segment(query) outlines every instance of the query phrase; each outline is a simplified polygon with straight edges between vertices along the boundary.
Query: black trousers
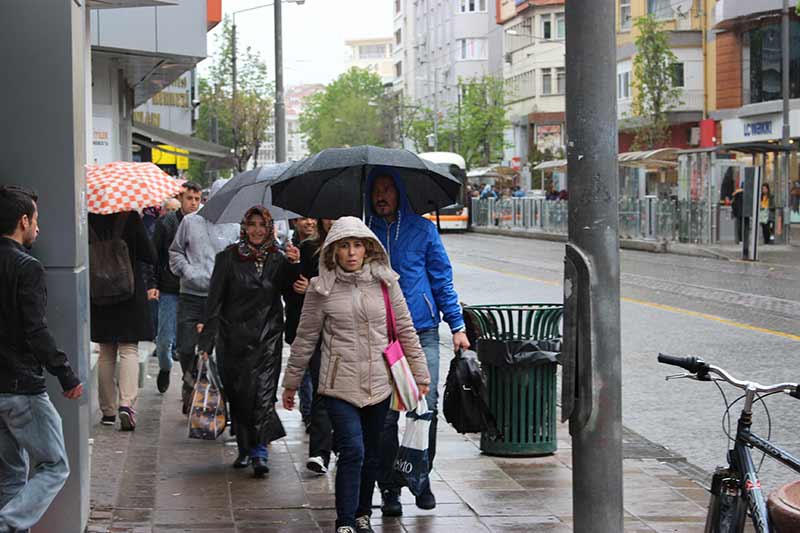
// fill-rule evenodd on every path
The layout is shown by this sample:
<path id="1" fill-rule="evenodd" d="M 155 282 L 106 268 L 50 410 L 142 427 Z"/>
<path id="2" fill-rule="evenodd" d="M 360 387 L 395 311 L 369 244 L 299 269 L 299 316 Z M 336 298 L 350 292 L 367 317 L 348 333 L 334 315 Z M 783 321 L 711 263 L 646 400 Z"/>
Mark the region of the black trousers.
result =
<path id="1" fill-rule="evenodd" d="M 329 463 L 333 441 L 332 427 L 330 419 L 327 412 L 325 398 L 315 392 L 318 390 L 321 361 L 321 346 L 319 343 L 314 352 L 310 361 L 309 366 L 313 387 L 310 418 L 309 441 L 309 457 L 321 457 L 326 467 Z"/>
<path id="2" fill-rule="evenodd" d="M 771 229 L 772 223 L 768 222 L 766 223 L 761 223 L 762 235 L 764 240 L 764 244 L 771 244 Z"/>
<path id="3" fill-rule="evenodd" d="M 185 376 L 187 372 L 194 373 L 196 366 L 196 348 L 199 336 L 196 326 L 204 320 L 205 306 L 207 298 L 205 297 L 181 293 L 178 300 L 177 315 L 176 346 L 182 371 Z M 184 382 L 184 389 L 192 389 Z"/>

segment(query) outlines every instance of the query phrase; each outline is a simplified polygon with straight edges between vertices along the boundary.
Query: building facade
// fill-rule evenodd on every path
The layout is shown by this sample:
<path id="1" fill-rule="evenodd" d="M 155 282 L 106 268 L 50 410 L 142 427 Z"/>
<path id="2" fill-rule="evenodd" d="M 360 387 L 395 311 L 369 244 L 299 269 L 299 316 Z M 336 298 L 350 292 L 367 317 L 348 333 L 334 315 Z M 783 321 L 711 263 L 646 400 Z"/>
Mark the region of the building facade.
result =
<path id="1" fill-rule="evenodd" d="M 395 68 L 392 56 L 392 50 L 394 41 L 394 37 L 386 37 L 384 38 L 364 39 L 346 40 L 345 44 L 347 48 L 347 69 L 356 67 L 374 72 L 379 75 L 384 83 L 391 83 L 395 77 Z"/>
<path id="2" fill-rule="evenodd" d="M 669 44 L 678 61 L 673 65 L 675 82 L 681 89 L 679 102 L 669 114 L 670 130 L 669 146 L 679 148 L 696 147 L 700 145 L 700 122 L 705 116 L 708 110 L 706 99 L 706 62 L 705 57 L 707 53 L 705 25 L 707 9 L 702 0 L 616 0 L 617 14 L 617 81 L 618 115 L 620 122 L 620 152 L 630 151 L 637 119 L 631 115 L 634 96 L 633 63 L 637 52 L 635 43 L 638 33 L 635 27 L 635 20 L 640 16 L 653 15 L 668 33 Z"/>
<path id="3" fill-rule="evenodd" d="M 507 147 L 505 160 L 522 164 L 530 159 L 532 150 L 555 156 L 563 150 L 565 139 L 565 33 L 564 0 L 540 0 L 500 0 L 497 21 L 502 29 L 504 56 L 503 77 L 506 83 L 508 119 L 512 123 L 506 133 Z"/>

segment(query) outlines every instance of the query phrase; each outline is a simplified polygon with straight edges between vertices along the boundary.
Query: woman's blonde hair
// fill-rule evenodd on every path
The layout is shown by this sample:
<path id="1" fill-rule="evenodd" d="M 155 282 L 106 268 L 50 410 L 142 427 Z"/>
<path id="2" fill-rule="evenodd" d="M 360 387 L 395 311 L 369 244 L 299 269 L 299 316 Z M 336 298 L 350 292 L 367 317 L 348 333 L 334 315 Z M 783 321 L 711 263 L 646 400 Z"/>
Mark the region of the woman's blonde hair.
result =
<path id="1" fill-rule="evenodd" d="M 370 239 L 354 237 L 345 237 L 332 243 L 325 249 L 324 262 L 326 269 L 331 270 L 335 270 L 336 264 L 335 251 L 341 242 L 350 239 L 355 239 L 361 242 L 365 248 L 364 265 L 382 257 L 383 253 L 373 239 Z"/>

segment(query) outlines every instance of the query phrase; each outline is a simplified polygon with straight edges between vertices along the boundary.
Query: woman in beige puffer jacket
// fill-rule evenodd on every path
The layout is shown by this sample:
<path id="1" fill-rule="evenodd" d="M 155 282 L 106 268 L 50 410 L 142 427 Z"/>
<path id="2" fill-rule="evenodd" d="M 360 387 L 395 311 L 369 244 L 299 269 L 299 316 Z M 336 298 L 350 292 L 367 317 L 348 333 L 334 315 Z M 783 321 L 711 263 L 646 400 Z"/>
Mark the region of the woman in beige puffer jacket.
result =
<path id="1" fill-rule="evenodd" d="M 355 217 L 343 217 L 333 224 L 321 250 L 319 276 L 312 279 L 305 300 L 299 325 L 285 373 L 283 401 L 287 409 L 294 408 L 294 397 L 318 340 L 322 335 L 322 359 L 317 393 L 326 397 L 326 407 L 334 429 L 334 440 L 339 452 L 336 481 L 337 531 L 371 531 L 369 523 L 372 495 L 378 468 L 380 437 L 392 392 L 390 372 L 382 354 L 389 343 L 382 284 L 387 287 L 396 318 L 397 335 L 422 395 L 426 395 L 430 379 L 425 358 L 395 272 L 390 267 L 385 250 L 369 228 Z"/>

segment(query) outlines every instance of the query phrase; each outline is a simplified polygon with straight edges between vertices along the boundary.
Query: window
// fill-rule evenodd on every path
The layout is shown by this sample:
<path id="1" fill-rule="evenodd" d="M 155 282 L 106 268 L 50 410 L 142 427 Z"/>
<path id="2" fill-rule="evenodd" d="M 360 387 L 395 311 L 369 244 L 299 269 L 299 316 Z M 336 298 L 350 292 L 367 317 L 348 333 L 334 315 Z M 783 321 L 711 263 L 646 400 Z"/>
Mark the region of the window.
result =
<path id="1" fill-rule="evenodd" d="M 630 98 L 631 94 L 630 87 L 630 71 L 618 73 L 617 78 L 617 93 L 618 99 L 626 99 Z"/>
<path id="2" fill-rule="evenodd" d="M 401 46 L 402 44 L 402 29 L 397 29 L 395 32 L 395 42 L 396 46 Z"/>
<path id="3" fill-rule="evenodd" d="M 382 44 L 377 44 L 373 45 L 360 45 L 358 48 L 358 53 L 359 59 L 375 59 L 382 58 L 386 57 L 386 45 Z"/>
<path id="4" fill-rule="evenodd" d="M 565 67 L 556 68 L 556 94 L 566 94 L 566 84 Z"/>
<path id="5" fill-rule="evenodd" d="M 457 59 L 462 60 L 484 60 L 488 58 L 487 45 L 487 39 L 458 39 L 458 46 Z"/>
<path id="6" fill-rule="evenodd" d="M 631 27 L 632 18 L 631 17 L 631 0 L 619 0 L 619 12 L 620 30 L 629 30 Z"/>
<path id="7" fill-rule="evenodd" d="M 670 19 L 674 18 L 673 6 L 671 0 L 647 0 L 647 13 L 653 15 L 658 19 Z"/>
<path id="8" fill-rule="evenodd" d="M 398 61 L 400 62 L 395 63 L 395 77 L 398 78 L 402 77 L 403 74 L 402 61 Z"/>
<path id="9" fill-rule="evenodd" d="M 541 38 L 547 40 L 552 39 L 552 22 L 551 17 L 548 13 L 548 15 L 543 15 L 541 19 Z"/>
<path id="10" fill-rule="evenodd" d="M 555 15 L 556 33 L 555 38 L 561 40 L 565 39 L 565 13 L 556 13 Z"/>
<path id="11" fill-rule="evenodd" d="M 460 5 L 460 13 L 468 13 L 487 12 L 487 0 L 458 0 Z"/>
<path id="12" fill-rule="evenodd" d="M 401 12 L 402 4 L 402 0 L 395 0 L 394 4 L 395 8 L 395 14 L 397 14 Z"/>
<path id="13" fill-rule="evenodd" d="M 542 95 L 548 95 L 552 94 L 552 73 L 550 69 L 542 69 Z"/>
<path id="14" fill-rule="evenodd" d="M 671 65 L 672 75 L 673 87 L 685 87 L 684 70 L 684 63 L 674 63 Z"/>

